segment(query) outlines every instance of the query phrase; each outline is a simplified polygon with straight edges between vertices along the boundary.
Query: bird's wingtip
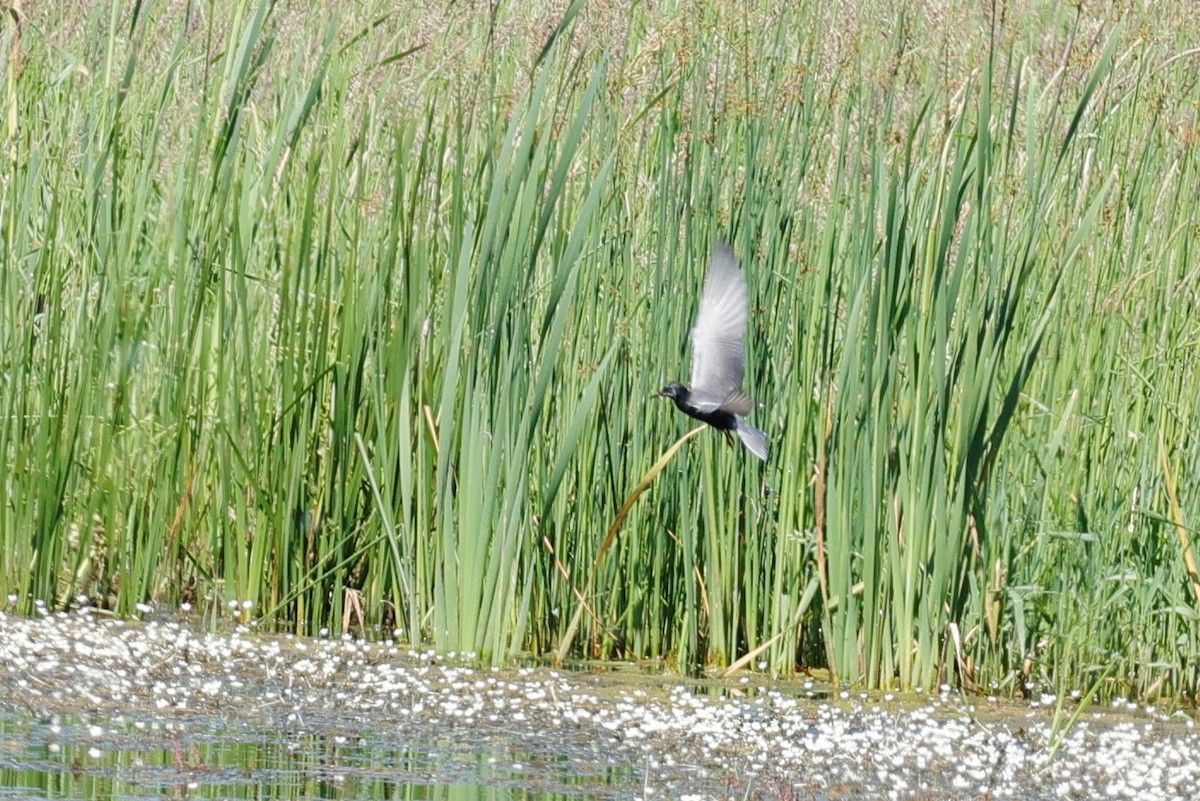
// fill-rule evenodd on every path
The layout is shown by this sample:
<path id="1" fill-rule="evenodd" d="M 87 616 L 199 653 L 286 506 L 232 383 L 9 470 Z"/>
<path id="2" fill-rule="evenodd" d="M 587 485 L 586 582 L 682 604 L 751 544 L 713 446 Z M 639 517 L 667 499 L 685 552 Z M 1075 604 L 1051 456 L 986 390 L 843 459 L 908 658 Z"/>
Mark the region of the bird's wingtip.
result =
<path id="1" fill-rule="evenodd" d="M 736 263 L 736 258 L 730 245 L 724 238 L 718 237 L 713 244 L 711 258 L 715 260 L 719 258 L 727 259 Z"/>

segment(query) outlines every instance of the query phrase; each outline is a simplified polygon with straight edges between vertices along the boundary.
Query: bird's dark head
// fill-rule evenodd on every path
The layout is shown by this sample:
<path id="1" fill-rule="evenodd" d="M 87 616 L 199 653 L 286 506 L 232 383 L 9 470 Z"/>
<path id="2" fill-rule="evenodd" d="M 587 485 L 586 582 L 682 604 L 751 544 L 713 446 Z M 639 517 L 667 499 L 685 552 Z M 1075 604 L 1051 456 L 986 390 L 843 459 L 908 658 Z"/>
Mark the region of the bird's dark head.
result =
<path id="1" fill-rule="evenodd" d="M 675 399 L 684 397 L 687 393 L 687 389 L 683 385 L 678 382 L 672 382 L 661 389 L 658 396 Z"/>

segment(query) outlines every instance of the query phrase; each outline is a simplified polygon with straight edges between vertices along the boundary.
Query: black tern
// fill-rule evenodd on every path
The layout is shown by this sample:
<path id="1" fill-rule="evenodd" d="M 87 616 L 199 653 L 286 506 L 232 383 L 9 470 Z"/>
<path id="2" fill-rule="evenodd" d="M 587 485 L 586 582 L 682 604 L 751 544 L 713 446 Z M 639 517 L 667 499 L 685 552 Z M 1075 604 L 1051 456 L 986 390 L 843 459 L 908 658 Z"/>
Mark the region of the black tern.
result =
<path id="1" fill-rule="evenodd" d="M 691 388 L 673 381 L 658 393 L 672 399 L 679 410 L 722 431 L 734 431 L 752 454 L 765 461 L 769 458 L 766 434 L 743 419 L 754 409 L 754 402 L 742 388 L 744 373 L 744 343 L 748 314 L 748 293 L 746 279 L 729 248 L 718 242 L 711 256 L 699 308 L 691 331 L 692 351 Z"/>

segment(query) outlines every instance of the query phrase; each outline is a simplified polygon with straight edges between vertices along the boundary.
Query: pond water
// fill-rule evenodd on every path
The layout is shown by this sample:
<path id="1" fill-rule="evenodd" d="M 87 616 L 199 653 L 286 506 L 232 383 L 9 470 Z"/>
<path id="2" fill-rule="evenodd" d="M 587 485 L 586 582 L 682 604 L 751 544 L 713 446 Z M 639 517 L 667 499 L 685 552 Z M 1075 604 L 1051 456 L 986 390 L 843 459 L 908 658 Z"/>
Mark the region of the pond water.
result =
<path id="1" fill-rule="evenodd" d="M 1200 736 L 1191 717 L 1131 706 L 1087 712 L 1058 742 L 1050 709 L 954 696 L 904 698 L 828 692 L 810 682 L 775 682 L 753 674 L 732 682 L 699 682 L 631 672 L 572 672 L 533 668 L 506 671 L 454 663 L 385 644 L 258 635 L 243 629 L 213 636 L 176 622 L 120 622 L 80 613 L 30 620 L 0 615 L 0 799 L 284 798 L 315 799 L 806 798 L 1092 798 L 1189 799 L 1200 785 Z"/>
<path id="2" fill-rule="evenodd" d="M 408 739 L 395 733 L 364 730 L 348 735 L 259 731 L 217 718 L 150 724 L 103 716 L 63 715 L 39 716 L 8 712 L 0 717 L 0 798 L 107 799 L 138 799 L 163 797 L 320 799 L 335 798 L 480 799 L 549 799 L 617 796 L 637 785 L 628 770 L 578 760 L 575 753 L 518 752 L 508 743 Z"/>

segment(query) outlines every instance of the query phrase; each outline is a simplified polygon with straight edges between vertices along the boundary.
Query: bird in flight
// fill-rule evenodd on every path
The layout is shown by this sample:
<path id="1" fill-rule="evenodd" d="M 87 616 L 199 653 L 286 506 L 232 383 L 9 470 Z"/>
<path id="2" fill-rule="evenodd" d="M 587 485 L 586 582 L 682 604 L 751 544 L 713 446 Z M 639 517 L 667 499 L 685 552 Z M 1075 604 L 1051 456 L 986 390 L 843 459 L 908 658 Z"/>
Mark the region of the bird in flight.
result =
<path id="1" fill-rule="evenodd" d="M 719 430 L 735 433 L 753 454 L 764 461 L 768 459 L 768 445 L 765 433 L 746 422 L 745 417 L 754 409 L 754 402 L 742 388 L 744 373 L 744 342 L 748 313 L 748 295 L 746 279 L 729 248 L 718 242 L 711 256 L 706 279 L 695 322 L 691 330 L 692 352 L 691 388 L 673 381 L 660 391 L 660 396 L 671 398 L 680 411 Z"/>

